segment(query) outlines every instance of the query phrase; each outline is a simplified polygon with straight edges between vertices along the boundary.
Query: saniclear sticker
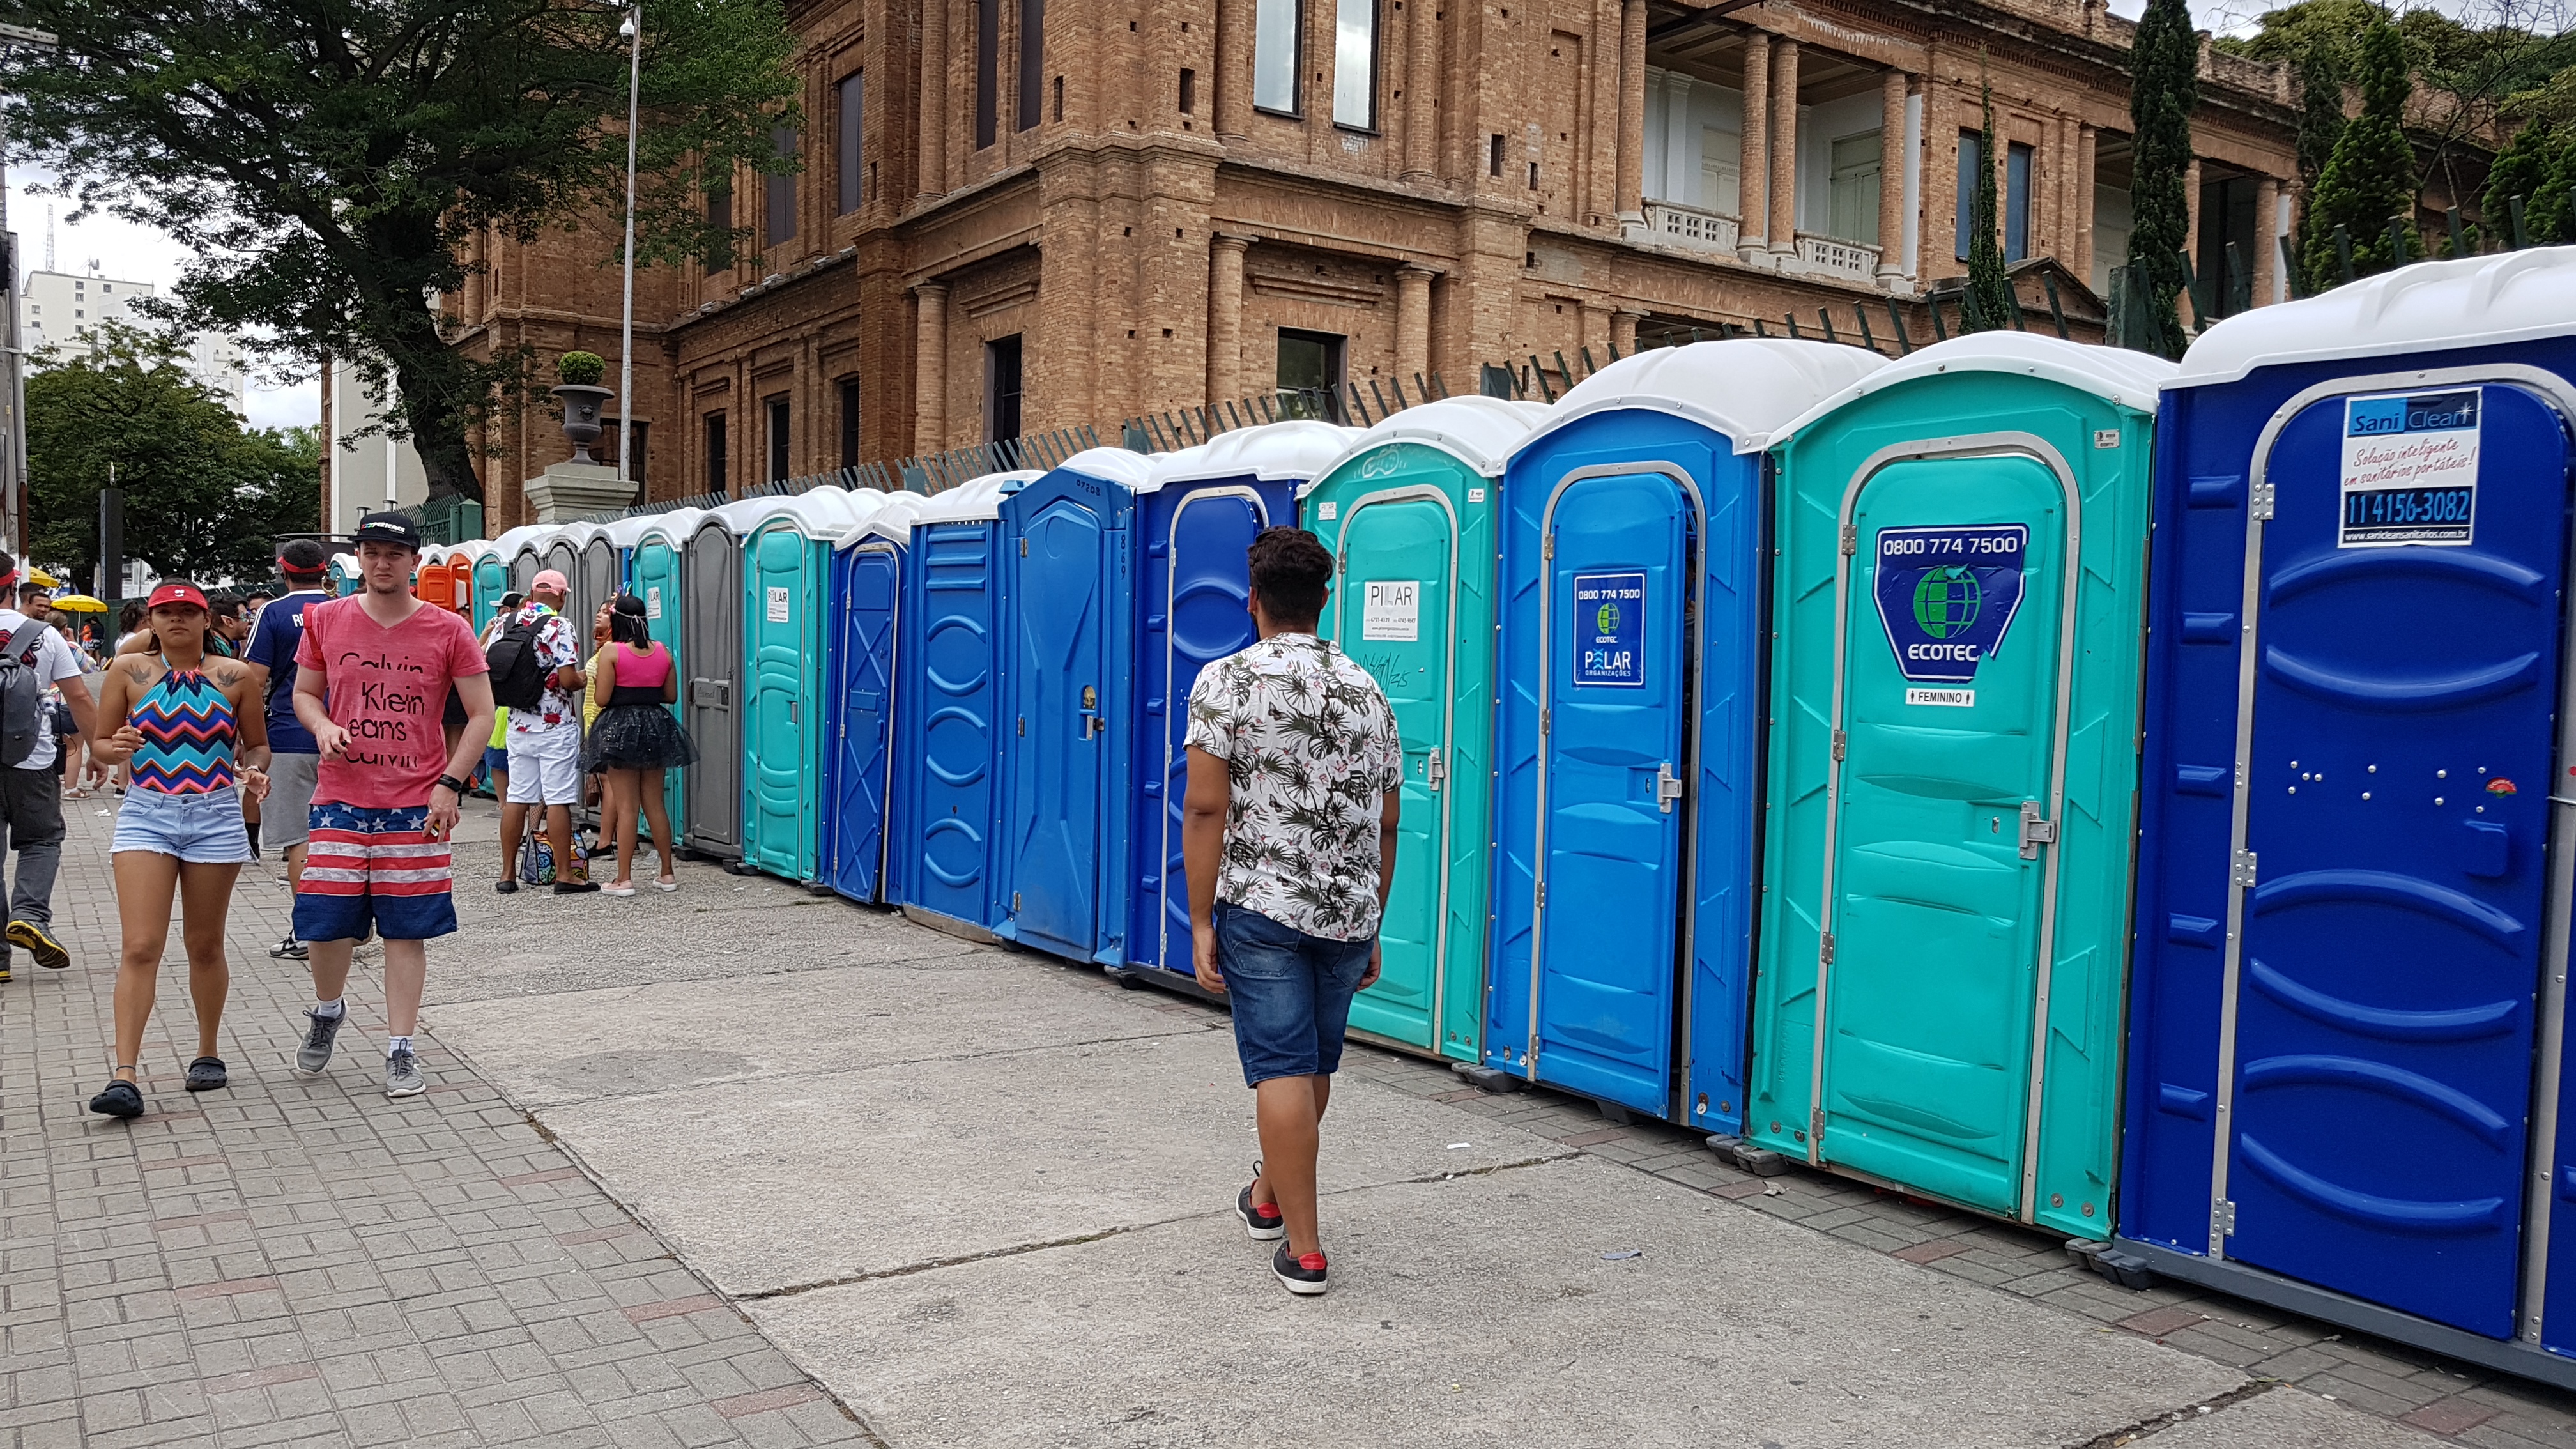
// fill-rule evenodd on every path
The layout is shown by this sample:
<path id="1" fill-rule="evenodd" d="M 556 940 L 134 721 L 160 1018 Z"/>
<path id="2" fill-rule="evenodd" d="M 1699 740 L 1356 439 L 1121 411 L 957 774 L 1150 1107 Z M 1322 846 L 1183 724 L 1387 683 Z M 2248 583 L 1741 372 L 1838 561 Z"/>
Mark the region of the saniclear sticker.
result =
<path id="1" fill-rule="evenodd" d="M 1420 580 L 1373 580 L 1364 583 L 1361 638 L 1370 641 L 1418 642 L 1420 635 Z"/>
<path id="2" fill-rule="evenodd" d="M 2028 528 L 2022 523 L 1888 528 L 1876 533 L 1875 603 L 1903 678 L 1911 684 L 1964 686 L 1974 683 L 1979 666 L 1998 650 L 2021 601 Z M 1956 706 L 1973 705 L 1972 690 L 1908 690 L 1908 703 Z"/>
<path id="3" fill-rule="evenodd" d="M 1578 685 L 1642 688 L 1646 685 L 1644 639 L 1646 575 L 1643 571 L 1577 574 L 1572 579 L 1572 636 L 1575 647 L 1573 682 Z"/>
<path id="4" fill-rule="evenodd" d="M 2341 514 L 2339 548 L 2389 547 L 2405 545 L 2466 546 L 2473 543 L 2477 476 L 2481 437 L 2479 389 L 2348 397 L 2340 469 Z"/>

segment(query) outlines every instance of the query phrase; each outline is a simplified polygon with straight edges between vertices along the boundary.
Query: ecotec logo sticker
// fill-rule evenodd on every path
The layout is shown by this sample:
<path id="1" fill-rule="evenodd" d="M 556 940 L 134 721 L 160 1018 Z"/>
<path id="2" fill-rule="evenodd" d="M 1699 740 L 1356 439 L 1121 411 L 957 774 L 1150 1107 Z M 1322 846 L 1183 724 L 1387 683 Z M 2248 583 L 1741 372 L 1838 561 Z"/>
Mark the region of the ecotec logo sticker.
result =
<path id="1" fill-rule="evenodd" d="M 2024 595 L 2023 570 L 2028 538 L 2026 524 L 1890 528 L 1875 536 L 1875 603 L 1902 677 L 1911 684 L 1972 684 L 1980 663 L 1996 654 Z M 1907 703 L 1972 705 L 1973 691 L 1954 691 L 1964 698 L 1916 698 L 1910 689 Z"/>
<path id="2" fill-rule="evenodd" d="M 2479 389 L 2348 397 L 2339 477 L 2342 509 L 2337 547 L 2467 546 L 2473 543 L 2477 476 L 2482 431 Z"/>

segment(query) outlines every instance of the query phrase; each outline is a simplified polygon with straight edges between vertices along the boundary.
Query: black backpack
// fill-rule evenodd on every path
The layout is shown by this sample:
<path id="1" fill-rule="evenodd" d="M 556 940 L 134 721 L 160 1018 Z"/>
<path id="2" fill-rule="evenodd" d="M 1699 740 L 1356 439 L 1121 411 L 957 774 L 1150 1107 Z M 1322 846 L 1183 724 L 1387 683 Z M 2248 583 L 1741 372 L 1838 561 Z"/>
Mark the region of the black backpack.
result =
<path id="1" fill-rule="evenodd" d="M 549 672 L 539 656 L 538 635 L 549 615 L 538 615 L 527 620 L 514 619 L 488 649 L 487 657 L 494 700 L 500 706 L 518 710 L 540 706 Z"/>
<path id="2" fill-rule="evenodd" d="M 50 626 L 29 619 L 0 643 L 0 766 L 21 767 L 34 750 L 45 715 L 43 693 L 50 682 L 41 678 L 36 663 L 42 656 L 42 641 Z"/>

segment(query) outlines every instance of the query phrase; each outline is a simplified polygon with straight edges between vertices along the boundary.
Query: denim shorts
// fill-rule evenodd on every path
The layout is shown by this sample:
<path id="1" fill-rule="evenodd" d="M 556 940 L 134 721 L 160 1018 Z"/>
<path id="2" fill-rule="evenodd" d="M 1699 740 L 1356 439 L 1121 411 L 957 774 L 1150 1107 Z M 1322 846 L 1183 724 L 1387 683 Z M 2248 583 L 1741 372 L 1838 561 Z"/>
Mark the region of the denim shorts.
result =
<path id="1" fill-rule="evenodd" d="M 110 853 L 138 851 L 171 856 L 185 864 L 249 863 L 252 857 L 237 789 L 229 787 L 184 795 L 130 787 L 117 809 Z"/>
<path id="2" fill-rule="evenodd" d="M 1219 958 L 1243 1071 L 1248 1087 L 1272 1078 L 1330 1074 L 1338 1069 L 1350 1007 L 1371 956 L 1374 938 L 1345 941 L 1305 934 L 1251 910 L 1219 900 L 1214 916 Z"/>

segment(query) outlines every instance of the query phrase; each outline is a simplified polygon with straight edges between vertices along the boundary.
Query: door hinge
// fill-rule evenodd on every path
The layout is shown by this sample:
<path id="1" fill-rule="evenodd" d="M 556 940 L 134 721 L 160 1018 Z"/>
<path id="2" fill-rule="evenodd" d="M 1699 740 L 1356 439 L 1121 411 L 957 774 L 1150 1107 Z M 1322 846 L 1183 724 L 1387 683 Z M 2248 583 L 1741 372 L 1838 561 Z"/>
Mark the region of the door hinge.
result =
<path id="1" fill-rule="evenodd" d="M 2236 1230 L 2236 1204 L 2231 1200 L 2220 1199 L 2214 1202 L 2212 1210 L 2212 1228 L 2214 1233 L 2221 1236 L 2232 1236 Z"/>
<path id="2" fill-rule="evenodd" d="M 1428 787 L 1435 791 L 1442 789 L 1447 777 L 1447 769 L 1442 751 L 1434 750 L 1429 753 L 1426 763 L 1426 774 Z"/>
<path id="3" fill-rule="evenodd" d="M 1825 1121 L 1825 1115 L 1821 1106 L 1811 1107 L 1809 1131 L 1808 1135 L 1811 1147 L 1820 1146 Z"/>
<path id="4" fill-rule="evenodd" d="M 1847 742 L 1847 735 L 1845 731 L 1838 729 L 1832 732 L 1831 743 L 1831 760 L 1839 762 L 1846 760 Z"/>
<path id="5" fill-rule="evenodd" d="M 2276 486 L 2268 481 L 2250 485 L 2250 517 L 2256 521 L 2269 520 L 2275 516 Z"/>
<path id="6" fill-rule="evenodd" d="M 1024 557 L 1028 557 L 1028 540 L 1024 537 L 1018 541 L 1018 548 L 1019 556 Z"/>
<path id="7" fill-rule="evenodd" d="M 1547 708 L 1542 708 L 1540 722 L 1540 733 L 1544 736 L 1550 733 L 1552 711 Z"/>
<path id="8" fill-rule="evenodd" d="M 1017 734 L 1021 737 L 1025 737 L 1026 731 L 1026 725 L 1025 716 L 1017 717 Z"/>
<path id="9" fill-rule="evenodd" d="M 1555 538 L 1552 531 L 1543 537 L 1542 553 L 1544 558 L 1553 559 Z"/>
<path id="10" fill-rule="evenodd" d="M 1544 880 L 1535 883 L 1535 895 L 1534 904 L 1538 907 L 1544 907 L 1546 902 L 1546 886 Z"/>
<path id="11" fill-rule="evenodd" d="M 2256 852 L 2249 850 L 2239 850 L 2234 854 L 2231 873 L 2231 884 L 2251 890 L 2257 883 L 2258 862 Z"/>
<path id="12" fill-rule="evenodd" d="M 2024 801 L 2020 809 L 2019 855 L 2022 860 L 2037 859 L 2040 845 L 2057 843 L 2059 838 L 2059 823 L 2043 818 L 2042 808 L 2037 801 Z"/>
<path id="13" fill-rule="evenodd" d="M 1857 526 L 1853 524 L 1844 524 L 1840 531 L 1840 552 L 1844 555 L 1855 555 L 1857 550 Z"/>
<path id="14" fill-rule="evenodd" d="M 1670 814 L 1676 801 L 1683 797 L 1684 781 L 1674 774 L 1669 761 L 1660 762 L 1656 784 L 1656 797 L 1660 813 Z"/>
<path id="15" fill-rule="evenodd" d="M 1819 961 L 1823 965 L 1831 965 L 1835 956 L 1835 937 L 1831 932 L 1825 932 L 1820 935 Z"/>
<path id="16" fill-rule="evenodd" d="M 1011 911 L 1016 914 L 1021 910 L 1021 893 L 1015 891 L 1012 897 Z"/>

